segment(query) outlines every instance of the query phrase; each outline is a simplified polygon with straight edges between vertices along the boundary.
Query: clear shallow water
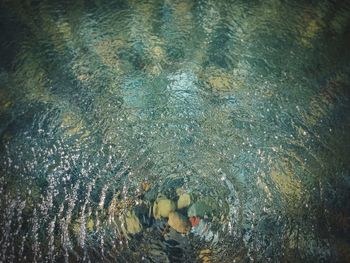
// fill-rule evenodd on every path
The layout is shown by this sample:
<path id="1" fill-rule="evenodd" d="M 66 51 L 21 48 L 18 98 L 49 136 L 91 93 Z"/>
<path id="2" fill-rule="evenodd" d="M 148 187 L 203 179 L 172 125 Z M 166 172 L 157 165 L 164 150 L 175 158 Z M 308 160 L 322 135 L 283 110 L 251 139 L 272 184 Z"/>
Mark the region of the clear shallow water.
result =
<path id="1" fill-rule="evenodd" d="M 312 3 L 272 1 L 145 1 L 141 3 L 134 1 L 81 1 L 53 3 L 46 1 L 2 1 L 0 7 L 0 59 L 0 130 L 1 134 L 0 177 L 1 210 L 0 232 L 1 260 L 5 262 L 224 262 L 348 262 L 350 258 L 349 244 L 350 130 L 349 80 L 350 4 L 343 2 L 316 1 Z M 193 225 L 184 235 L 167 226 L 167 218 L 156 219 L 153 209 L 160 192 L 176 204 L 179 192 L 190 194 L 191 206 L 177 211 L 188 221 L 194 209 L 198 226 Z"/>

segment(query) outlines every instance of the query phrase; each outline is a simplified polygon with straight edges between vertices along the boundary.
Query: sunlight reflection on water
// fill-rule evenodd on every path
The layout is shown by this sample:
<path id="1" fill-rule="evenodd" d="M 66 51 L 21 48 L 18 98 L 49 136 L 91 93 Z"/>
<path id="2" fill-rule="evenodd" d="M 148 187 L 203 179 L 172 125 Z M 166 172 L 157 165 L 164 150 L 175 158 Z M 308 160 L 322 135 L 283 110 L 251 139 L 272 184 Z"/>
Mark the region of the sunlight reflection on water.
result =
<path id="1" fill-rule="evenodd" d="M 178 262 L 345 261 L 349 259 L 349 133 L 350 123 L 348 46 L 349 42 L 349 4 L 321 1 L 313 5 L 305 3 L 294 4 L 274 0 L 262 2 L 192 1 L 81 1 L 67 3 L 4 1 L 0 10 L 2 35 L 0 39 L 0 118 L 1 122 L 0 189 L 1 200 L 0 231 L 1 260 L 5 262 L 38 262 L 55 261 Z"/>

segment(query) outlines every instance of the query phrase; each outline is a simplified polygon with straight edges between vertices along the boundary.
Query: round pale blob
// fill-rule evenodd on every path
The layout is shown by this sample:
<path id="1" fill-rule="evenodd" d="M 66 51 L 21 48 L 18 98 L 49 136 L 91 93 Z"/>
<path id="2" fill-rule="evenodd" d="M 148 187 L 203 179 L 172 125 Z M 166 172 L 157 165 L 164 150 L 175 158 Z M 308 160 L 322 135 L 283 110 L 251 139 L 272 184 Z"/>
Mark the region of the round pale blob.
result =
<path id="1" fill-rule="evenodd" d="M 180 213 L 174 212 L 170 212 L 169 215 L 168 224 L 175 230 L 180 233 L 185 233 L 189 232 L 191 228 L 190 223 L 186 220 L 187 219 L 179 214 Z"/>
<path id="2" fill-rule="evenodd" d="M 87 223 L 87 228 L 90 232 L 93 231 L 94 227 L 94 223 L 93 219 L 90 218 Z"/>
<path id="3" fill-rule="evenodd" d="M 191 199 L 189 194 L 188 193 L 184 193 L 180 195 L 178 200 L 177 203 L 177 208 L 180 209 L 187 207 L 191 204 Z"/>
<path id="4" fill-rule="evenodd" d="M 128 211 L 125 219 L 126 223 L 127 232 L 131 234 L 135 234 L 140 232 L 142 228 L 142 227 L 138 218 L 135 214 L 136 213 L 132 212 Z"/>
<path id="5" fill-rule="evenodd" d="M 156 219 L 163 217 L 167 218 L 170 212 L 175 211 L 176 207 L 173 201 L 166 198 L 161 198 L 154 203 L 153 210 L 153 214 Z"/>

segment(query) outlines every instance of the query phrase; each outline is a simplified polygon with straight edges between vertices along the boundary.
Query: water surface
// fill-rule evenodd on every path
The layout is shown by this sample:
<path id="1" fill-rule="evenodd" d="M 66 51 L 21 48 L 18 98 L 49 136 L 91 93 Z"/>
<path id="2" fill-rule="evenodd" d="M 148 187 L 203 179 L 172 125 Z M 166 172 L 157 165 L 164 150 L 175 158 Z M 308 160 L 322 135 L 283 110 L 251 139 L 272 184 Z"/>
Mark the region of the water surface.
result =
<path id="1" fill-rule="evenodd" d="M 107 1 L 101 0 L 51 1 L 13 1 L 0 3 L 0 223 L 0 261 L 11 262 L 349 262 L 350 190 L 350 63 L 350 4 L 346 1 L 227 1 Z M 168 226 L 166 218 L 156 219 L 152 210 L 160 193 L 176 203 L 181 193 L 191 196 L 190 206 L 176 210 L 188 221 L 194 206 L 201 203 L 205 213 L 194 212 L 198 226 L 192 225 L 184 235 Z"/>

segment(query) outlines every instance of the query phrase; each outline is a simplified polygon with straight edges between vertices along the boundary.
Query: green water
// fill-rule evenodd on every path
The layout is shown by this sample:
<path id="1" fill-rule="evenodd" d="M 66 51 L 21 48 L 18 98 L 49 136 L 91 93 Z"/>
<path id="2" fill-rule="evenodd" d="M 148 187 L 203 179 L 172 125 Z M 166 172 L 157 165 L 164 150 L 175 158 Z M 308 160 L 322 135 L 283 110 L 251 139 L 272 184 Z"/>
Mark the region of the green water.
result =
<path id="1" fill-rule="evenodd" d="M 113 1 L 95 0 L 59 1 L 3 1 L 0 6 L 0 261 L 5 262 L 350 262 L 350 256 L 350 73 L 350 3 L 346 1 L 209 1 Z M 158 216 L 161 201 L 172 203 L 186 230 L 177 229 L 166 216 Z M 190 196 L 190 201 L 182 208 L 175 207 L 178 200 Z"/>

